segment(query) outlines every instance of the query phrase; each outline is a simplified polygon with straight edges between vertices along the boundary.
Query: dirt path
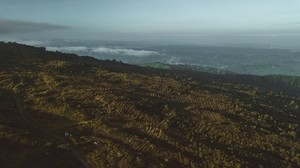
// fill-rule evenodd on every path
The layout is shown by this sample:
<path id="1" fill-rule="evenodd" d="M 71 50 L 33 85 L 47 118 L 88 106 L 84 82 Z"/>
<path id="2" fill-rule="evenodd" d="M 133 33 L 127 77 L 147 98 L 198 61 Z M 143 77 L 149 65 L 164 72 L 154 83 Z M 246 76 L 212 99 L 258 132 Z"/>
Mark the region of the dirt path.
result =
<path id="1" fill-rule="evenodd" d="M 15 102 L 16 108 L 17 113 L 18 113 L 24 122 L 25 122 L 36 129 L 45 134 L 53 138 L 62 143 L 68 143 L 68 141 L 58 135 L 55 134 L 43 128 L 34 122 L 25 115 L 27 114 L 24 114 L 23 109 L 20 102 L 16 96 L 15 93 L 11 92 L 10 93 L 12 98 L 13 98 Z M 87 162 L 81 154 L 79 150 L 78 150 L 76 146 L 72 145 L 71 144 L 70 149 L 75 157 L 78 159 L 85 168 L 92 168 L 91 164 Z"/>

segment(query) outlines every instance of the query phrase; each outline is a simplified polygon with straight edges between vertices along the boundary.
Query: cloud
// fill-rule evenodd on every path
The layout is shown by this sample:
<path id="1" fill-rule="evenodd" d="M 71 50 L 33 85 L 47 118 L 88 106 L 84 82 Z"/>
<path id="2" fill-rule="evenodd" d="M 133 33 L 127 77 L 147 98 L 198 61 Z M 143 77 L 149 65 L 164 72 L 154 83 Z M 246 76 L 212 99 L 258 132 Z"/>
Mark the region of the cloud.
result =
<path id="1" fill-rule="evenodd" d="M 0 34 L 4 34 L 21 33 L 26 33 L 39 32 L 53 30 L 57 30 L 69 28 L 70 27 L 58 25 L 53 24 L 41 23 L 32 22 L 24 21 L 11 20 L 5 19 L 0 19 Z"/>
<path id="2" fill-rule="evenodd" d="M 43 46 L 47 44 L 49 42 L 43 41 L 34 40 L 22 39 L 10 37 L 1 37 L 1 41 L 6 42 L 15 42 L 21 44 L 29 45 L 34 46 Z"/>
<path id="3" fill-rule="evenodd" d="M 31 40 L 20 40 L 15 42 L 17 42 L 17 43 L 29 45 L 34 46 L 41 46 L 45 44 L 45 43 L 41 41 Z"/>
<path id="4" fill-rule="evenodd" d="M 300 22 L 288 22 L 290 23 L 286 23 L 274 24 L 277 26 L 283 26 L 296 25 L 300 25 Z"/>
<path id="5" fill-rule="evenodd" d="M 155 55 L 159 55 L 159 53 L 155 51 L 141 50 L 128 49 L 120 48 L 112 48 L 104 47 L 101 47 L 97 48 L 90 50 L 95 53 L 104 53 L 116 55 L 123 55 L 132 56 L 141 57 Z"/>
<path id="6" fill-rule="evenodd" d="M 103 53 L 107 54 L 116 55 L 124 55 L 129 56 L 142 57 L 156 55 L 161 55 L 159 52 L 146 50 L 137 50 L 133 49 L 117 48 L 118 47 L 113 48 L 105 47 L 91 48 L 84 46 L 64 46 L 60 47 L 54 46 L 50 46 L 45 48 L 47 49 L 45 50 L 52 51 L 58 51 L 70 53 L 87 53 L 85 54 L 92 53 L 103 54 Z"/>
<path id="7" fill-rule="evenodd" d="M 88 52 L 88 48 L 84 46 L 69 46 L 67 47 L 46 47 L 46 50 L 51 51 L 55 51 L 70 52 Z"/>

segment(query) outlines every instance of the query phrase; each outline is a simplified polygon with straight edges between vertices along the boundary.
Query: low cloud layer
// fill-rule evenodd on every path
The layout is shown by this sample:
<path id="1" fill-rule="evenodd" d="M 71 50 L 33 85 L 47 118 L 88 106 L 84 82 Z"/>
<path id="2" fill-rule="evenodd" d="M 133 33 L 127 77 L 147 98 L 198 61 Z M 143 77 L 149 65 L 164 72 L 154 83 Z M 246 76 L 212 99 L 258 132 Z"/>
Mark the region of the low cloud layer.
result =
<path id="1" fill-rule="evenodd" d="M 121 48 L 112 48 L 106 47 L 90 48 L 83 46 L 65 46 L 63 47 L 47 47 L 45 48 L 49 51 L 58 51 L 70 53 L 83 53 L 83 52 L 88 54 L 89 53 L 105 54 L 116 55 L 122 55 L 129 56 L 142 57 L 155 55 L 159 55 L 161 54 L 155 51 L 144 50 L 140 50 Z"/>
<path id="2" fill-rule="evenodd" d="M 74 52 L 88 52 L 88 48 L 84 46 L 71 46 L 67 47 L 46 47 L 46 50 L 51 51 L 58 51 L 71 53 Z"/>
<path id="3" fill-rule="evenodd" d="M 4 34 L 21 33 L 25 33 L 40 32 L 52 30 L 57 30 L 69 28 L 67 26 L 55 25 L 56 24 L 39 23 L 23 21 L 11 20 L 4 19 L 0 19 L 0 34 Z"/>
<path id="4" fill-rule="evenodd" d="M 100 48 L 96 48 L 92 50 L 92 52 L 97 53 L 104 53 L 118 55 L 122 55 L 135 56 L 139 57 L 155 55 L 159 55 L 159 53 L 155 51 L 141 50 L 128 49 L 118 48 L 98 47 Z"/>

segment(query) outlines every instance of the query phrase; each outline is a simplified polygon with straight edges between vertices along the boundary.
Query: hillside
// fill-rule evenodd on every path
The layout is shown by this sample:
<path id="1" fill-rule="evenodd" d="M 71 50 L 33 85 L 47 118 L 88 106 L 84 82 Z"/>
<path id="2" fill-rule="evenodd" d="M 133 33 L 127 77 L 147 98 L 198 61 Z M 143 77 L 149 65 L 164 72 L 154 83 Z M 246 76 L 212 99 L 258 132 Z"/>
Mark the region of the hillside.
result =
<path id="1" fill-rule="evenodd" d="M 147 63 L 141 64 L 142 67 L 146 67 L 162 69 L 183 70 L 195 71 L 204 72 L 215 74 L 234 74 L 233 72 L 225 71 L 227 70 L 213 68 L 200 66 L 195 65 L 191 65 L 185 64 L 187 65 L 177 64 L 166 64 L 158 62 L 153 62 L 155 63 Z"/>
<path id="2" fill-rule="evenodd" d="M 0 165 L 6 167 L 189 167 L 300 167 L 300 124 L 300 91 L 297 85 L 292 86 L 287 82 L 269 77 L 237 75 L 232 74 L 222 75 L 186 70 L 176 70 L 145 68 L 114 61 L 102 60 L 57 52 L 48 52 L 43 48 L 39 48 L 11 43 L 0 43 Z"/>

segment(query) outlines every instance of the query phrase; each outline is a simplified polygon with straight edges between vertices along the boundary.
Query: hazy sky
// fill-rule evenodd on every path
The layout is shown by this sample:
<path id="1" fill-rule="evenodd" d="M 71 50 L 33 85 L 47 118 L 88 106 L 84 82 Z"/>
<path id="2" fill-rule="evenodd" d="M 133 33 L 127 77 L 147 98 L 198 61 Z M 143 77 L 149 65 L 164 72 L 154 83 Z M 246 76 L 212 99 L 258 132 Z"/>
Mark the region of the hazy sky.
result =
<path id="1" fill-rule="evenodd" d="M 284 35 L 300 35 L 300 0 L 0 0 L 0 35 L 8 37 L 19 36 L 26 36 L 23 34 L 29 34 L 33 37 L 69 37 L 80 38 L 84 37 L 89 38 L 113 35 L 114 36 L 121 36 L 125 34 L 154 34 L 158 36 L 168 34 L 189 36 L 189 34 L 206 36 L 213 35 L 233 34 L 259 36 L 268 34 L 273 37 Z"/>

